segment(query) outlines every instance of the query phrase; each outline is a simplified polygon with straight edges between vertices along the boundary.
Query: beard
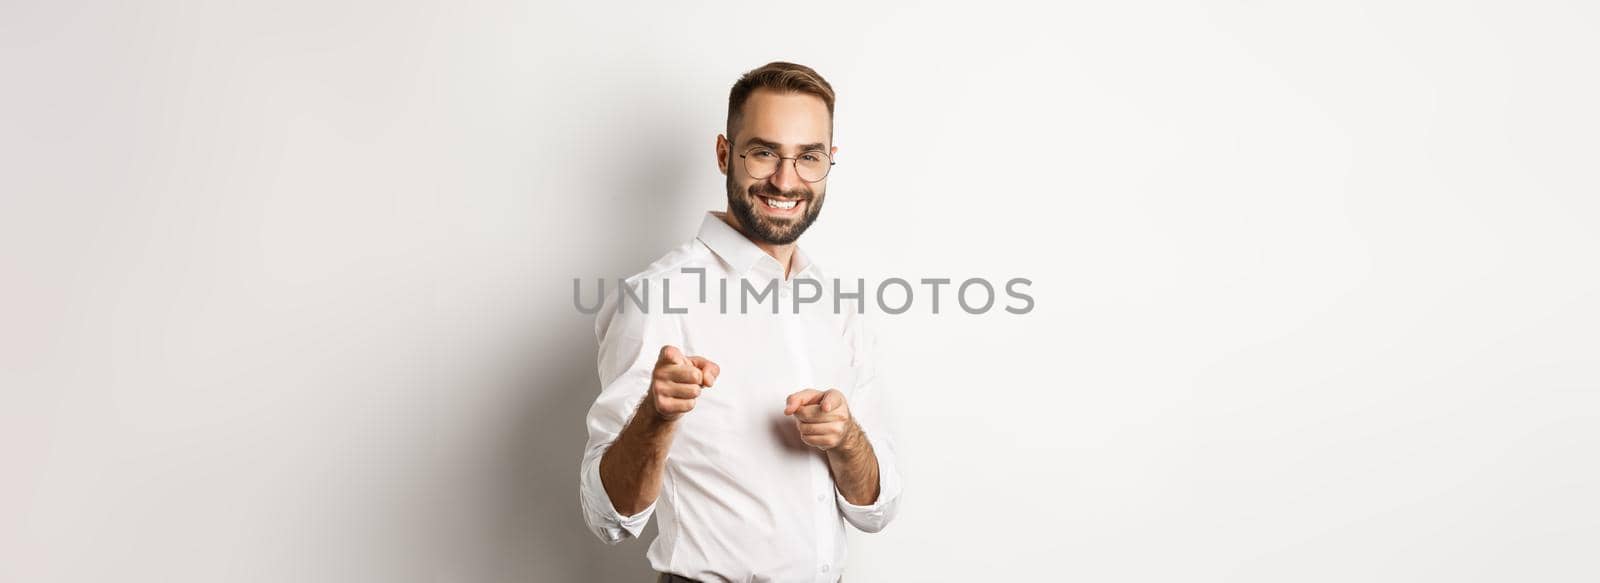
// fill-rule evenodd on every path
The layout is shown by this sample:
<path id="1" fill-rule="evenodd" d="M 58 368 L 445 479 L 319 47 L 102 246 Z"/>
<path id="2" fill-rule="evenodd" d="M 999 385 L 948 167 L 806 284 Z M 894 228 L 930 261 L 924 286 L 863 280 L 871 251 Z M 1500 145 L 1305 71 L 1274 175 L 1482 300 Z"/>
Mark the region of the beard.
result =
<path id="1" fill-rule="evenodd" d="M 775 245 L 786 245 L 795 242 L 819 216 L 824 196 L 815 193 L 809 188 L 781 191 L 766 181 L 757 182 L 741 193 L 736 188 L 731 171 L 727 179 L 727 188 L 729 206 L 738 221 L 747 231 L 747 235 L 762 242 Z M 765 205 L 756 195 L 797 200 L 804 202 L 806 210 L 800 217 L 792 219 L 785 218 L 775 219 L 757 212 L 756 205 Z"/>

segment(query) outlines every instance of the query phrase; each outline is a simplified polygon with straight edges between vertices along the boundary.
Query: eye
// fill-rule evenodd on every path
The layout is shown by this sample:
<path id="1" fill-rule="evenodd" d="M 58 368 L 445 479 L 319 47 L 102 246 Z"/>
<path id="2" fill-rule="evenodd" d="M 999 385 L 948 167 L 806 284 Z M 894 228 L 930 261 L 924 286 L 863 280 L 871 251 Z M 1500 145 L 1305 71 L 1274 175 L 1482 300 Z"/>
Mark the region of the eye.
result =
<path id="1" fill-rule="evenodd" d="M 775 153 L 769 150 L 762 149 L 758 149 L 751 152 L 750 156 L 760 158 L 769 158 L 776 157 Z"/>
<path id="2" fill-rule="evenodd" d="M 822 161 L 823 157 L 819 152 L 812 151 L 801 154 L 801 160 L 808 162 L 818 162 Z"/>

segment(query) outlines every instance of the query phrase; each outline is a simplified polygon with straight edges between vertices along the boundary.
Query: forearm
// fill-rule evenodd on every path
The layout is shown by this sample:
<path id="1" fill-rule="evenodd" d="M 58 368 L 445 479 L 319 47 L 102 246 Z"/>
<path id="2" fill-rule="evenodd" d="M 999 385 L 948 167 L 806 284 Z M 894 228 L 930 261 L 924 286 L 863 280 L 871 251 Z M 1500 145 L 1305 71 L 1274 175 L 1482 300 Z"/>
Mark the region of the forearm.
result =
<path id="1" fill-rule="evenodd" d="M 650 408 L 642 404 L 632 419 L 602 456 L 599 469 L 602 484 L 615 509 L 625 516 L 634 515 L 648 507 L 659 495 L 668 452 L 671 444 L 676 422 L 662 419 Z"/>
<path id="2" fill-rule="evenodd" d="M 852 421 L 847 435 L 837 447 L 827 450 L 827 457 L 836 487 L 849 503 L 860 506 L 869 505 L 877 501 L 879 494 L 879 467 L 876 455 L 870 443 L 858 425 Z"/>

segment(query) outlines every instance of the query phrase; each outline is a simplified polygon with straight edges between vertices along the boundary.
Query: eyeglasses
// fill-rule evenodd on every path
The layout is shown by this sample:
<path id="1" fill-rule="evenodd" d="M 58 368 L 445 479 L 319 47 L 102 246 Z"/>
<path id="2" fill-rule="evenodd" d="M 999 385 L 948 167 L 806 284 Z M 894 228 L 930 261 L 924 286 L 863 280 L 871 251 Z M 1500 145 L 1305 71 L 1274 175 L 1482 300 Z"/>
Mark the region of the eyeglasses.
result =
<path id="1" fill-rule="evenodd" d="M 803 181 L 812 183 L 821 181 L 826 177 L 835 163 L 828 154 L 821 151 L 805 151 L 794 157 L 782 157 L 772 150 L 764 147 L 756 147 L 739 156 L 744 159 L 747 172 L 754 180 L 763 180 L 777 172 L 783 160 L 792 160 L 796 173 Z"/>

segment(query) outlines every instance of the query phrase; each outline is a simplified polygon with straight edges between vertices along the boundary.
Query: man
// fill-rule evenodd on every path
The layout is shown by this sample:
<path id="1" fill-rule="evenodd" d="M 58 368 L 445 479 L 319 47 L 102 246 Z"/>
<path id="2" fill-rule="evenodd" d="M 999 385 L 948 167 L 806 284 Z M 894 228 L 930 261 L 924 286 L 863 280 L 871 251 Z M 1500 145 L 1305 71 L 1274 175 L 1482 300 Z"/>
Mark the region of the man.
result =
<path id="1" fill-rule="evenodd" d="M 589 438 L 581 468 L 581 499 L 588 527 L 608 544 L 639 534 L 652 515 L 659 515 L 659 533 L 646 554 L 662 581 L 838 581 L 846 554 L 844 523 L 866 532 L 878 532 L 893 519 L 901 491 L 892 442 L 881 421 L 881 389 L 873 374 L 870 339 L 862 324 L 860 287 L 833 285 L 795 243 L 820 214 L 836 147 L 832 146 L 833 89 L 819 74 L 805 66 L 777 61 L 744 74 L 730 92 L 726 135 L 716 136 L 717 168 L 727 176 L 727 210 L 706 215 L 696 238 L 669 252 L 608 297 L 597 317 L 601 392 L 587 416 Z M 635 301 L 654 292 L 660 303 Z"/>

